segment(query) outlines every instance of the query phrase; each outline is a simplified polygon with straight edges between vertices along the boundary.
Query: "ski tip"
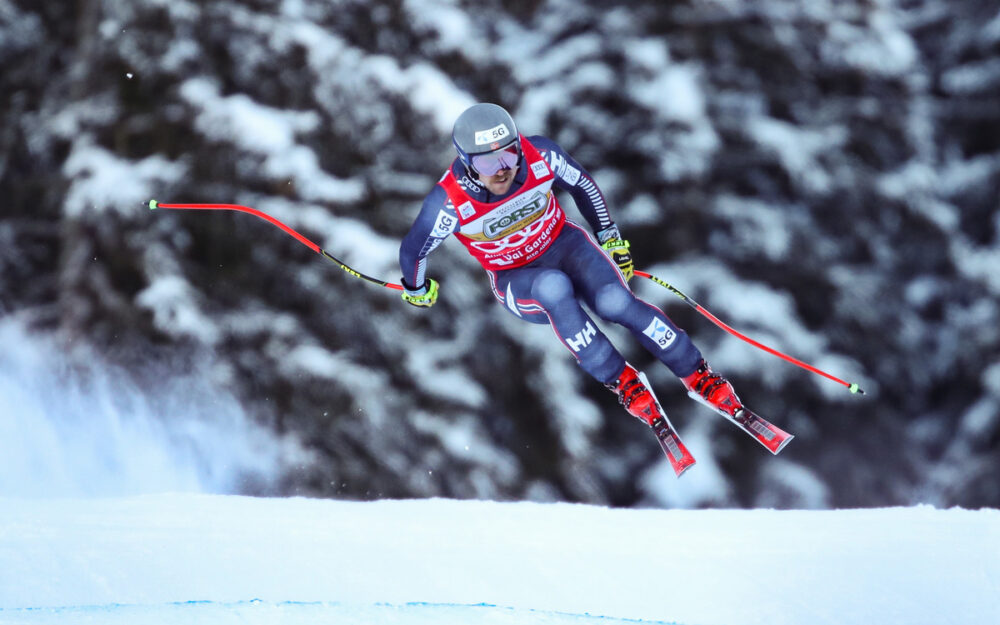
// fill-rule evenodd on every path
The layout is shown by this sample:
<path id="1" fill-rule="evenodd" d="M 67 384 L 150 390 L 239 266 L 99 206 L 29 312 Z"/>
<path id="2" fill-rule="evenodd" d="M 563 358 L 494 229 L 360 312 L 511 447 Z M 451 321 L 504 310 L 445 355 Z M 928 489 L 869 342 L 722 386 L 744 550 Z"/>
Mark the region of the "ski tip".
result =
<path id="1" fill-rule="evenodd" d="M 687 463 L 680 466 L 674 467 L 676 477 L 680 478 L 685 472 L 696 464 L 696 463 L 693 459 Z"/>
<path id="2" fill-rule="evenodd" d="M 154 210 L 158 208 L 159 204 L 157 200 L 153 199 L 152 199 L 148 201 L 147 205 L 150 210 Z"/>
<path id="3" fill-rule="evenodd" d="M 848 386 L 848 390 L 853 394 L 857 394 L 864 395 L 865 391 L 856 383 L 852 383 Z"/>
<path id="4" fill-rule="evenodd" d="M 777 455 L 795 438 L 794 435 L 788 435 L 776 448 L 772 450 L 772 455 Z"/>

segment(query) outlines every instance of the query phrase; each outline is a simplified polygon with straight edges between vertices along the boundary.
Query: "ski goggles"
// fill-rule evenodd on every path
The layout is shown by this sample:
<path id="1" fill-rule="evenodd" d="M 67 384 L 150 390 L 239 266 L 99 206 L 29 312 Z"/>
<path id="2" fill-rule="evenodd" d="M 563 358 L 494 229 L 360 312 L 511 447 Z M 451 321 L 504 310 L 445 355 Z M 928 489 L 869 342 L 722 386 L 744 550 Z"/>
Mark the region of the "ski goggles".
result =
<path id="1" fill-rule="evenodd" d="M 515 142 L 505 148 L 486 153 L 471 156 L 471 162 L 474 169 L 481 175 L 490 176 L 494 175 L 504 169 L 512 169 L 516 167 L 520 156 L 520 152 L 517 142 Z"/>

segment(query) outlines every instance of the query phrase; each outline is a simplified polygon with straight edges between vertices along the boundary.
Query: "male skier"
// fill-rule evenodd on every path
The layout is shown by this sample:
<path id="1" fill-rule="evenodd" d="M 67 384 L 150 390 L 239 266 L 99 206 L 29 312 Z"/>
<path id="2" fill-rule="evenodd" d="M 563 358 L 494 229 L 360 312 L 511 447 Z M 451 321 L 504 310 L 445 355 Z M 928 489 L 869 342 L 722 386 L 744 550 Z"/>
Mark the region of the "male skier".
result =
<path id="1" fill-rule="evenodd" d="M 447 237 L 453 233 L 488 273 L 495 298 L 511 313 L 530 323 L 548 324 L 584 370 L 615 393 L 628 412 L 656 429 L 666 418 L 642 374 L 629 364 L 581 307 L 580 299 L 600 318 L 624 326 L 683 382 L 686 388 L 715 409 L 734 417 L 744 407 L 728 381 L 712 371 L 693 342 L 660 310 L 636 297 L 627 284 L 635 272 L 627 241 L 623 239 L 609 213 L 602 193 L 590 174 L 552 140 L 542 136 L 521 136 L 508 112 L 498 105 L 480 102 L 464 111 L 455 122 L 452 140 L 459 155 L 424 200 L 420 212 L 401 245 L 399 259 L 402 272 L 403 299 L 416 307 L 430 307 L 437 301 L 439 284 L 426 276 L 427 256 Z M 553 192 L 555 187 L 568 192 L 597 239 L 597 243 L 581 226 L 568 219 Z"/>

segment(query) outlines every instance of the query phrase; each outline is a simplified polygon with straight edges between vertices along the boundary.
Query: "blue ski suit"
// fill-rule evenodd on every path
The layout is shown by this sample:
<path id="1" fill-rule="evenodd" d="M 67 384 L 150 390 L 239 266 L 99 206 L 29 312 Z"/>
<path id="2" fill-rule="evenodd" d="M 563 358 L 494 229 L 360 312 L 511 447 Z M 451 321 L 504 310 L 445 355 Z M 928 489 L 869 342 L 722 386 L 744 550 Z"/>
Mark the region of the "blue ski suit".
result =
<path id="1" fill-rule="evenodd" d="M 548 324 L 586 372 L 604 384 L 613 384 L 624 368 L 626 361 L 583 308 L 581 301 L 601 319 L 619 324 L 630 330 L 638 341 L 680 378 L 694 372 L 703 356 L 694 344 L 662 311 L 635 296 L 617 266 L 583 227 L 567 219 L 541 254 L 527 263 L 507 269 L 486 267 L 495 297 L 511 314 L 531 323 Z M 428 255 L 452 234 L 461 234 L 462 221 L 444 184 L 448 172 L 425 198 L 417 218 L 401 244 L 399 258 L 404 286 L 415 290 L 425 283 Z M 527 137 L 532 153 L 540 155 L 553 178 L 552 187 L 568 192 L 594 234 L 613 225 L 603 195 L 593 178 L 555 142 L 543 136 Z M 492 204 L 517 196 L 543 167 L 526 161 L 527 150 L 523 151 L 511 189 L 503 197 L 494 196 L 471 175 L 458 157 L 451 163 L 450 172 L 466 197 L 480 203 Z M 522 229 L 526 232 L 532 228 L 531 222 Z M 459 204 L 464 213 L 469 204 Z"/>

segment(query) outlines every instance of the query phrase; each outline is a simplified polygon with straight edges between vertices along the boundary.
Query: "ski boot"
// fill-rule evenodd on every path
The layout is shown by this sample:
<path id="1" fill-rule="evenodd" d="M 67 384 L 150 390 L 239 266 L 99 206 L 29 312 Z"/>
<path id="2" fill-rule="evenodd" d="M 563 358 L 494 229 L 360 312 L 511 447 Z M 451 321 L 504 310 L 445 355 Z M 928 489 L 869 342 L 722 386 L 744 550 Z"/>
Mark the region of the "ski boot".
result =
<path id="1" fill-rule="evenodd" d="M 613 383 L 606 384 L 606 387 L 618 396 L 619 401 L 632 416 L 643 421 L 651 426 L 657 418 L 665 416 L 657 400 L 648 386 L 644 375 L 626 362 L 624 370 Z"/>
<path id="2" fill-rule="evenodd" d="M 691 397 L 730 418 L 734 418 L 745 408 L 728 380 L 713 371 L 704 358 L 699 364 L 695 372 L 686 377 L 682 378 L 682 382 L 687 389 Z"/>

